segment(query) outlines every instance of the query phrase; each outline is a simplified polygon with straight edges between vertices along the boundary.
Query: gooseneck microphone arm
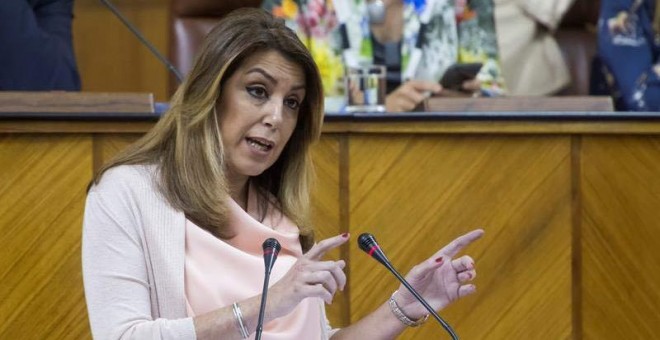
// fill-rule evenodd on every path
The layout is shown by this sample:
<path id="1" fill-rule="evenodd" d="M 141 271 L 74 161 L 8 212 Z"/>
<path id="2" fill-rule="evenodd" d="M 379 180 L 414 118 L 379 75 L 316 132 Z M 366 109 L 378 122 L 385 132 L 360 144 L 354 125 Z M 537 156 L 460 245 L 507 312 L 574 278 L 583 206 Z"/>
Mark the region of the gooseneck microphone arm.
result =
<path id="1" fill-rule="evenodd" d="M 115 15 L 151 52 L 154 55 L 173 73 L 179 83 L 181 83 L 183 79 L 181 74 L 170 61 L 165 58 L 141 33 L 135 26 L 131 24 L 125 16 L 108 0 L 100 0 Z"/>
<path id="2" fill-rule="evenodd" d="M 268 288 L 270 274 L 281 247 L 278 241 L 273 238 L 268 238 L 262 245 L 264 253 L 265 275 L 262 291 L 261 301 L 256 331 L 255 340 L 260 340 L 262 335 L 265 310 Z"/>
<path id="3" fill-rule="evenodd" d="M 385 255 L 376 241 L 373 235 L 366 233 L 362 233 L 358 239 L 358 244 L 360 248 L 386 267 L 410 292 L 427 310 L 441 325 L 450 335 L 455 340 L 459 339 L 455 332 L 449 324 L 439 316 L 436 312 L 425 300 L 394 268 Z"/>

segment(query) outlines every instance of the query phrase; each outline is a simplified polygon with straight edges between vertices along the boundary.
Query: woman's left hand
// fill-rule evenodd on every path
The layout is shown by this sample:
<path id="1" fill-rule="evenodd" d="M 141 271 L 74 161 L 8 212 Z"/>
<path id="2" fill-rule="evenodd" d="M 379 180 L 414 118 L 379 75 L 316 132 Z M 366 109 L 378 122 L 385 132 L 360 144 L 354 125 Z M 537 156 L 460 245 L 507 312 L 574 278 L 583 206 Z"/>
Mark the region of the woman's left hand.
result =
<path id="1" fill-rule="evenodd" d="M 477 229 L 455 239 L 428 259 L 412 268 L 410 272 L 406 275 L 406 279 L 417 292 L 436 310 L 442 309 L 459 298 L 469 295 L 476 291 L 475 285 L 469 283 L 477 276 L 473 259 L 468 255 L 453 259 L 462 249 L 483 235 L 483 230 Z M 402 284 L 394 298 L 404 314 L 414 320 L 419 319 L 429 313 Z"/>

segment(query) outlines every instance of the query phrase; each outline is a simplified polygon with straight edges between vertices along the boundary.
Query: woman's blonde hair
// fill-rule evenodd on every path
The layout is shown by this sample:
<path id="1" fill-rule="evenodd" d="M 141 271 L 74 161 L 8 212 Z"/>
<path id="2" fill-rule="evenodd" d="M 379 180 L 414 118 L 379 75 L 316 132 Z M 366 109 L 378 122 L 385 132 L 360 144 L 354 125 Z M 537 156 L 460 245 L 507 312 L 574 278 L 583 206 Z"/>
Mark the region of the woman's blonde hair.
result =
<path id="1" fill-rule="evenodd" d="M 225 17 L 208 35 L 189 75 L 173 96 L 170 103 L 170 108 L 149 132 L 101 168 L 92 183 L 98 183 L 104 172 L 113 167 L 128 164 L 156 164 L 159 170 L 159 190 L 174 208 L 182 210 L 190 220 L 221 238 L 230 238 L 234 236 L 226 226 L 226 200 L 230 199 L 228 188 L 224 174 L 225 165 L 218 121 L 214 108 L 222 91 L 223 84 L 231 76 L 247 57 L 256 52 L 274 50 L 301 67 L 306 77 L 306 95 L 300 107 L 297 124 L 290 139 L 279 158 L 270 168 L 251 180 L 260 193 L 259 198 L 263 203 L 271 195 L 275 197 L 282 212 L 299 226 L 301 244 L 305 252 L 313 244 L 313 232 L 309 219 L 309 193 L 312 176 L 310 153 L 310 145 L 319 138 L 323 117 L 323 94 L 319 72 L 310 54 L 293 31 L 286 27 L 283 22 L 260 9 L 246 8 L 234 11 Z"/>

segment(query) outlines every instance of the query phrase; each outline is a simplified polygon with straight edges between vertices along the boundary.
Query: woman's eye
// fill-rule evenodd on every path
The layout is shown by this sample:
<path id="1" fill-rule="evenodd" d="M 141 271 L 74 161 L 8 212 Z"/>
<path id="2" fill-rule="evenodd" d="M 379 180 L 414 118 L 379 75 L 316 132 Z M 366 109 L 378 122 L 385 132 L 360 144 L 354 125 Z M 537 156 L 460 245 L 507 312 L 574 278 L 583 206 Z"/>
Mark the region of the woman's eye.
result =
<path id="1" fill-rule="evenodd" d="M 267 96 L 267 94 L 264 88 L 263 87 L 255 86 L 253 87 L 247 87 L 247 92 L 251 95 L 258 98 L 266 98 Z"/>
<path id="2" fill-rule="evenodd" d="M 285 100 L 285 103 L 289 108 L 294 109 L 298 109 L 300 105 L 300 104 L 297 99 L 290 98 Z"/>

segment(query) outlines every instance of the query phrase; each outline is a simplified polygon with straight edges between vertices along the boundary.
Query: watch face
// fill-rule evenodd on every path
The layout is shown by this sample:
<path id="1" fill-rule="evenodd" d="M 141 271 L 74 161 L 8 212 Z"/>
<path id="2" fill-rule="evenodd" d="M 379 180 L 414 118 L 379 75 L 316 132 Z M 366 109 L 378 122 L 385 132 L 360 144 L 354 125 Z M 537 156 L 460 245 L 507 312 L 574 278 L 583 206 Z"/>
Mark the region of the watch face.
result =
<path id="1" fill-rule="evenodd" d="M 380 24 L 384 22 L 385 16 L 385 6 L 382 0 L 370 1 L 367 5 L 368 17 L 370 24 Z"/>

